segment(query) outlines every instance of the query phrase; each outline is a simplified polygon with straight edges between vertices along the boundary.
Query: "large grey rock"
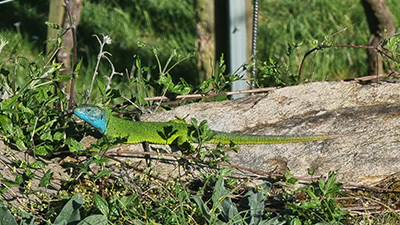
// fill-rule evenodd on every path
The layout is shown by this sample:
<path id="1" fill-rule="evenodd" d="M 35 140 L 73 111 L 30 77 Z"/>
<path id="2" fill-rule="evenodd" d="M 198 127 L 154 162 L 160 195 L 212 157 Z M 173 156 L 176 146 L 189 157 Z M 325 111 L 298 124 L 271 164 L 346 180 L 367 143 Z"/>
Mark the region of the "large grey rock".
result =
<path id="1" fill-rule="evenodd" d="M 318 174 L 326 174 L 330 171 L 338 171 L 338 180 L 350 184 L 375 184 L 385 178 L 400 171 L 400 84 L 384 82 L 379 84 L 361 85 L 356 83 L 334 82 L 322 82 L 301 85 L 279 89 L 267 94 L 263 94 L 230 101 L 191 104 L 179 107 L 172 111 L 143 116 L 143 121 L 168 121 L 177 117 L 183 118 L 187 116 L 194 117 L 199 121 L 206 119 L 213 130 L 251 134 L 274 135 L 306 135 L 329 134 L 343 134 L 344 136 L 330 140 L 313 142 L 239 146 L 239 153 L 230 153 L 230 162 L 235 165 L 266 171 L 274 171 L 283 172 L 289 168 L 294 175 L 307 177 L 307 169 L 318 169 Z"/>

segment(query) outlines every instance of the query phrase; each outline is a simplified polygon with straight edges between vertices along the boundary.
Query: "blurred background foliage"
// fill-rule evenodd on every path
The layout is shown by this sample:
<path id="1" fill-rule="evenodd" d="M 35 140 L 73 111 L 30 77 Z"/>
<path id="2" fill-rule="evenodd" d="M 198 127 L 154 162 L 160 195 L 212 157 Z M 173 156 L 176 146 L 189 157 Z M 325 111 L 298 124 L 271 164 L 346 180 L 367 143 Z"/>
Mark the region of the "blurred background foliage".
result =
<path id="1" fill-rule="evenodd" d="M 196 25 L 194 0 L 180 0 L 176 1 L 160 0 L 85 0 L 77 33 L 78 39 L 78 57 L 83 59 L 83 64 L 77 82 L 77 93 L 81 92 L 89 86 L 93 73 L 99 49 L 99 45 L 93 34 L 99 34 L 110 35 L 114 44 L 106 46 L 105 50 L 112 54 L 111 58 L 117 71 L 126 73 L 126 69 L 130 72 L 135 61 L 134 55 L 139 55 L 143 66 L 154 66 L 156 62 L 153 53 L 146 48 L 138 48 L 138 42 L 144 42 L 148 46 L 157 48 L 161 61 L 165 62 L 173 49 L 177 49 L 182 55 L 196 51 L 195 43 L 196 39 Z M 258 59 L 259 63 L 272 59 L 278 63 L 285 63 L 287 74 L 298 74 L 301 61 L 305 53 L 324 40 L 324 38 L 346 27 L 348 29 L 330 39 L 338 44 L 361 45 L 368 45 L 369 31 L 363 8 L 359 1 L 347 0 L 340 1 L 318 0 L 260 0 L 259 28 L 258 33 Z M 1 59 L 5 60 L 16 45 L 22 55 L 29 59 L 34 59 L 37 54 L 45 51 L 45 44 L 47 28 L 45 24 L 48 16 L 48 0 L 18 0 L 0 5 L 1 14 L 0 27 L 0 34 L 12 42 L 2 51 Z M 365 49 L 331 48 L 318 53 L 315 61 L 314 80 L 335 80 L 362 76 L 367 74 L 367 55 Z M 191 84 L 197 85 L 199 81 L 196 56 L 177 65 L 171 72 L 176 82 L 182 76 Z M 400 4 L 395 0 L 385 0 L 392 12 L 395 26 L 400 25 Z M 304 78 L 309 78 L 312 72 L 311 68 L 314 55 L 307 59 L 303 74 Z M 114 80 L 121 89 L 128 83 L 125 75 Z M 110 66 L 103 62 L 99 70 L 100 74 L 110 74 Z M 288 43 L 301 45 L 289 56 L 287 55 Z M 155 69 L 150 75 L 157 77 L 158 73 Z M 271 86 L 267 83 L 262 86 Z M 24 82 L 21 77 L 19 82 Z"/>

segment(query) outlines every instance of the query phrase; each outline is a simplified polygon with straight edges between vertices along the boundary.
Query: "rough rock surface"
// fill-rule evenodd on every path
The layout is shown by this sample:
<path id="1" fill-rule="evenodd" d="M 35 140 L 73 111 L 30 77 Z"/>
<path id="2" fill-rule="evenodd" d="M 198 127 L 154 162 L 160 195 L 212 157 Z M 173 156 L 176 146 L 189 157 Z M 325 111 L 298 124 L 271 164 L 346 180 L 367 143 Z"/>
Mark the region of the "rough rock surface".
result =
<path id="1" fill-rule="evenodd" d="M 307 176 L 307 168 L 313 169 L 318 167 L 318 174 L 325 174 L 331 171 L 337 171 L 339 181 L 351 184 L 364 184 L 373 185 L 390 175 L 400 172 L 400 83 L 383 82 L 378 84 L 362 85 L 356 83 L 336 82 L 321 82 L 301 85 L 279 89 L 267 94 L 253 96 L 231 101 L 190 104 L 176 108 L 175 110 L 142 117 L 146 121 L 168 121 L 177 117 L 183 118 L 187 116 L 194 117 L 199 121 L 206 119 L 211 129 L 220 131 L 268 135 L 304 135 L 327 134 L 341 134 L 345 136 L 325 141 L 279 144 L 239 146 L 239 153 L 230 153 L 230 163 L 241 166 L 266 171 L 274 171 L 282 172 L 288 168 L 296 176 Z"/>

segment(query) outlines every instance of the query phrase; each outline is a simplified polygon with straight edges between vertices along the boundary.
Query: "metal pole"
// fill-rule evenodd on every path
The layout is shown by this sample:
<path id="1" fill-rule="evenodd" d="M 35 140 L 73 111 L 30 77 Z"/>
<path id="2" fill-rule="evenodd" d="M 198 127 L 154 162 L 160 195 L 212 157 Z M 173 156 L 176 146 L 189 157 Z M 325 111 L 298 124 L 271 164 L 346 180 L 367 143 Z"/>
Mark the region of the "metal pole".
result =
<path id="1" fill-rule="evenodd" d="M 246 47 L 246 19 L 245 0 L 230 0 L 229 3 L 229 58 L 230 64 L 229 72 L 233 73 L 247 60 Z M 235 81 L 231 86 L 231 91 L 243 90 L 247 90 L 247 84 L 246 82 L 247 78 L 246 71 L 240 71 L 239 69 L 238 73 L 243 76 L 243 80 Z M 238 94 L 231 97 L 234 98 L 240 98 L 246 96 L 245 94 Z"/>

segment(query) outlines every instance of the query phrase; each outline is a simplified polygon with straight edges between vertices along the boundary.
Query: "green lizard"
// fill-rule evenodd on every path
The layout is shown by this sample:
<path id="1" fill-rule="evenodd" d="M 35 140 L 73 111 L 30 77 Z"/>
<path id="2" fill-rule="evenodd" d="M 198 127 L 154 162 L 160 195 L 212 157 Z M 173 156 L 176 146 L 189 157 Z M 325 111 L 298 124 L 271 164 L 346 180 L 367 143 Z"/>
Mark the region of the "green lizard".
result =
<path id="1" fill-rule="evenodd" d="M 188 140 L 188 136 L 193 135 L 196 129 L 190 124 L 181 122 L 148 122 L 130 121 L 118 118 L 113 116 L 110 110 L 101 108 L 94 105 L 82 105 L 75 108 L 74 113 L 80 118 L 84 120 L 99 130 L 104 135 L 110 137 L 123 138 L 127 138 L 127 143 L 134 143 L 147 142 L 157 144 L 176 144 L 180 148 L 184 150 L 193 149 Z M 308 142 L 329 139 L 333 137 L 329 135 L 303 136 L 273 136 L 253 135 L 237 134 L 214 131 L 215 135 L 214 138 L 208 143 L 218 143 L 229 144 L 233 142 L 240 145 L 261 144 L 289 143 L 302 142 Z"/>

